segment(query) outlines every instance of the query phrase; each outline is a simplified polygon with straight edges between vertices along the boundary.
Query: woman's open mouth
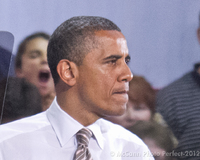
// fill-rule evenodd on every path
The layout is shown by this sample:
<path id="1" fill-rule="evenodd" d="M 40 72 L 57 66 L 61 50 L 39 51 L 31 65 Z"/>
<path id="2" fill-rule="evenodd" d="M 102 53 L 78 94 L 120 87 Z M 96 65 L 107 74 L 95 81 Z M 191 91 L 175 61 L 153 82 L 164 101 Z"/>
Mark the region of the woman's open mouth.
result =
<path id="1" fill-rule="evenodd" d="M 39 74 L 39 81 L 40 83 L 44 83 L 48 82 L 48 81 L 50 78 L 50 72 L 48 71 L 40 71 Z"/>

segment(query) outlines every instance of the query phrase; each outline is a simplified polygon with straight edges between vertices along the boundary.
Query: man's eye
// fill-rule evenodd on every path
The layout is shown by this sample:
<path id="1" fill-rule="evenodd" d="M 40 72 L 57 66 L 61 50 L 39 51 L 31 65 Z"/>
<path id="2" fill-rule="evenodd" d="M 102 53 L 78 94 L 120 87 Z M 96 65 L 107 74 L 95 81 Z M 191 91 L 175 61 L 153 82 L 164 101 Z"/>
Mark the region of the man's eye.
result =
<path id="1" fill-rule="evenodd" d="M 131 59 L 125 59 L 126 64 L 129 64 L 130 60 Z"/>
<path id="2" fill-rule="evenodd" d="M 110 64 L 116 64 L 117 60 L 113 59 L 115 60 L 111 60 L 107 62 Z"/>

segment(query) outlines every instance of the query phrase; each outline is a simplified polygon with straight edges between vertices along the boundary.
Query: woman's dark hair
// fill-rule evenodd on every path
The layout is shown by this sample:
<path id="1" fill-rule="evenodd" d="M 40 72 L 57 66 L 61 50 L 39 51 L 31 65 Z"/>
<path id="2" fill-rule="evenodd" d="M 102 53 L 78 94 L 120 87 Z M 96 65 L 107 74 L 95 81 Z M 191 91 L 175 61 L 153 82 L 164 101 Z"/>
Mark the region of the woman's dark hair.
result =
<path id="1" fill-rule="evenodd" d="M 46 34 L 48 33 L 41 32 L 37 32 L 28 36 L 20 43 L 16 54 L 15 61 L 15 68 L 21 68 L 22 62 L 22 56 L 24 53 L 26 49 L 26 47 L 29 42 L 30 41 L 36 38 L 39 38 L 40 37 L 46 40 L 49 40 L 50 39 L 50 35 Z"/>

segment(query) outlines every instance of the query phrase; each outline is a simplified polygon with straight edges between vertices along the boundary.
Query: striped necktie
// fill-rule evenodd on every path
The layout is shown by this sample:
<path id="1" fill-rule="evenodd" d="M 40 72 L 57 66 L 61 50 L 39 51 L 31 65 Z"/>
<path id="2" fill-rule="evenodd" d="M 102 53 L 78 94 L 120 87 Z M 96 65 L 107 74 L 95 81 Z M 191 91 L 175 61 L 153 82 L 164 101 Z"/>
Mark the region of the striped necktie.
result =
<path id="1" fill-rule="evenodd" d="M 76 151 L 74 155 L 74 159 L 72 160 L 92 160 L 91 155 L 88 148 L 89 140 L 90 139 L 92 135 L 92 131 L 88 130 L 90 129 L 84 128 L 80 130 L 79 130 L 76 135 L 77 142 L 78 146 Z"/>

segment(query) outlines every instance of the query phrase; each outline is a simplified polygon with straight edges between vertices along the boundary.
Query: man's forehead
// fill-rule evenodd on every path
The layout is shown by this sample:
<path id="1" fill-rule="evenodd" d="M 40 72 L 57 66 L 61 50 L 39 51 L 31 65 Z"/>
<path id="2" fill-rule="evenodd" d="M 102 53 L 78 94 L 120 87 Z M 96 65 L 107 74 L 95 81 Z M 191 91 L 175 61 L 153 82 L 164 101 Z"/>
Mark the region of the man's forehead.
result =
<path id="1" fill-rule="evenodd" d="M 98 42 L 102 45 L 108 45 L 108 43 L 112 43 L 113 42 L 122 47 L 122 45 L 124 49 L 127 48 L 127 44 L 126 40 L 124 36 L 121 32 L 114 30 L 101 30 L 96 32 L 95 31 L 95 36 L 98 40 Z"/>
<path id="2" fill-rule="evenodd" d="M 95 36 L 104 37 L 109 37 L 112 38 L 110 37 L 115 38 L 124 38 L 125 39 L 124 35 L 120 32 L 115 30 L 99 30 L 101 31 L 96 31 L 95 34 Z"/>
<path id="3" fill-rule="evenodd" d="M 101 52 L 102 53 L 98 56 L 105 57 L 110 56 L 114 54 L 115 55 L 125 56 L 125 57 L 129 55 L 128 52 L 127 42 L 124 36 L 121 32 L 113 30 L 110 31 L 106 30 L 97 31 L 95 35 L 98 39 L 99 44 L 101 44 L 97 49 L 96 47 L 97 51 L 99 49 Z"/>
<path id="4" fill-rule="evenodd" d="M 99 43 L 104 44 L 104 45 L 107 44 L 107 40 L 115 41 L 116 44 L 116 41 L 118 45 L 122 45 L 127 47 L 127 43 L 125 38 L 123 34 L 121 32 L 114 30 L 102 30 L 95 32 L 95 37 L 98 39 Z"/>
<path id="5" fill-rule="evenodd" d="M 87 54 L 85 59 L 87 62 L 87 63 L 92 61 L 94 62 L 96 61 L 101 62 L 110 59 L 118 59 L 130 57 L 128 51 L 127 43 L 125 38 L 123 34 L 121 32 L 113 30 L 103 30 L 95 32 L 95 36 L 97 47 L 95 47 Z"/>
<path id="6" fill-rule="evenodd" d="M 121 46 L 121 52 L 125 54 L 128 54 L 128 51 L 127 42 L 125 38 L 118 38 L 117 40 L 117 44 Z"/>

